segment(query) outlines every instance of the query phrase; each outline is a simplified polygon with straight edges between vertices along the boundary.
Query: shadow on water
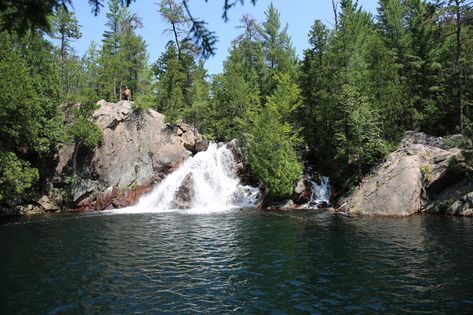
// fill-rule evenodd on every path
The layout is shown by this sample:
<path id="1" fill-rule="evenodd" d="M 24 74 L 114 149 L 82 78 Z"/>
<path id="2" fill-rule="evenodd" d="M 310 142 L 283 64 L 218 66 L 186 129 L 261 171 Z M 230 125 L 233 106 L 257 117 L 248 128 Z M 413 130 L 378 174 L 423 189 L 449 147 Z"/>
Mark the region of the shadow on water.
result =
<path id="1" fill-rule="evenodd" d="M 292 313 L 326 313 L 335 311 L 348 313 L 419 312 L 466 313 L 473 311 L 473 276 L 469 271 L 473 257 L 473 219 L 416 215 L 403 219 L 362 217 L 349 217 L 311 210 L 284 212 L 268 212 L 252 209 L 195 215 L 191 213 L 164 213 L 71 215 L 14 220 L 0 226 L 0 279 L 0 292 L 9 292 L 0 296 L 0 313 L 121 313 L 125 312 L 212 313 L 232 312 L 245 313 L 273 312 Z"/>

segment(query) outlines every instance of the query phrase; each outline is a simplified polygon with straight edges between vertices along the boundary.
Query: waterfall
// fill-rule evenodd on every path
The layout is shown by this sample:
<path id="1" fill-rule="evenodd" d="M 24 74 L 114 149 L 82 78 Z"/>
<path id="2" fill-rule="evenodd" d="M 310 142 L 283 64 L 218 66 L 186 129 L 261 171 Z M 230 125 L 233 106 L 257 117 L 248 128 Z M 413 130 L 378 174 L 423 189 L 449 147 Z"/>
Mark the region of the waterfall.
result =
<path id="1" fill-rule="evenodd" d="M 241 185 L 236 172 L 236 162 L 232 151 L 225 145 L 219 145 L 211 142 L 207 150 L 185 160 L 177 170 L 170 174 L 149 193 L 141 198 L 136 206 L 127 209 L 131 212 L 141 211 L 145 212 L 152 211 L 160 212 L 165 211 L 173 211 L 177 209 L 186 209 L 190 211 L 215 211 L 237 207 L 254 207 L 261 197 L 259 188 Z"/>
<path id="2" fill-rule="evenodd" d="M 330 190 L 329 177 L 321 176 L 319 180 L 320 181 L 310 180 L 311 186 L 311 191 L 312 189 L 311 196 L 309 202 L 301 206 L 301 208 L 310 208 L 317 207 L 322 204 L 329 204 L 330 202 L 331 188 Z"/>

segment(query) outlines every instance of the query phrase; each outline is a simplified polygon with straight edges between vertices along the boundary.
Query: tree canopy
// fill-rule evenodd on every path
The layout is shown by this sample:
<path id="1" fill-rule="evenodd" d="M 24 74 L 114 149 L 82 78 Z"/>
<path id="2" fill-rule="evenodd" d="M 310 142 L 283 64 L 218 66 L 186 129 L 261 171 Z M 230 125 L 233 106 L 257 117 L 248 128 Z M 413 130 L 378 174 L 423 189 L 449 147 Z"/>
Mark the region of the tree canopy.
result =
<path id="1" fill-rule="evenodd" d="M 101 98 L 111 101 L 122 100 L 122 86 L 130 87 L 136 108 L 153 108 L 166 115 L 168 124 L 190 123 L 214 141 L 239 139 L 255 180 L 265 187 L 271 199 L 289 196 L 294 183 L 307 166 L 329 176 L 338 188 L 345 189 L 356 183 L 390 151 L 396 146 L 406 130 L 419 130 L 435 135 L 462 134 L 473 136 L 473 71 L 473 12 L 470 1 L 379 0 L 377 16 L 364 11 L 354 0 L 340 0 L 334 11 L 336 15 L 333 27 L 316 19 L 308 35 L 308 47 L 298 60 L 289 35 L 291 26 L 284 23 L 276 6 L 271 4 L 266 8 L 264 21 L 258 21 L 248 14 L 241 17 L 238 35 L 232 42 L 222 73 L 209 76 L 202 59 L 213 53 L 216 37 L 203 22 L 193 19 L 186 0 L 164 0 L 156 4 L 156 13 L 167 25 L 165 49 L 157 60 L 149 60 L 147 44 L 137 31 L 143 26 L 140 17 L 126 6 L 133 0 L 89 0 L 94 12 L 106 8 L 106 28 L 101 41 L 91 42 L 85 56 L 78 56 L 70 43 L 81 38 L 80 27 L 68 0 L 43 1 L 0 1 L 0 66 L 3 76 L 0 85 L 3 94 L 0 105 L 0 203 L 19 196 L 44 179 L 42 165 L 55 154 L 62 143 L 75 143 L 75 149 L 93 147 L 100 142 L 101 133 L 90 119 L 96 101 Z M 71 122 L 61 114 L 61 104 L 79 104 Z M 223 18 L 227 19 L 226 11 L 241 1 L 224 1 Z M 49 42 L 45 30 L 60 41 L 56 46 Z"/>

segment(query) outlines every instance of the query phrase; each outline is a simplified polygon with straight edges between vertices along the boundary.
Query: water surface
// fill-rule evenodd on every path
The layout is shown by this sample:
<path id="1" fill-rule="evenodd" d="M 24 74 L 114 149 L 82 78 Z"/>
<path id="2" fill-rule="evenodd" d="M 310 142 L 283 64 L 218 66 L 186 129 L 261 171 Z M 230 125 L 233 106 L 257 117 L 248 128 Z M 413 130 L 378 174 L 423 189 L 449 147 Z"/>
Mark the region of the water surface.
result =
<path id="1" fill-rule="evenodd" d="M 398 313 L 403 312 L 426 313 L 473 313 L 473 220 L 468 218 L 429 216 L 416 216 L 400 219 L 346 217 L 318 211 L 278 212 L 265 212 L 261 210 L 234 210 L 222 212 L 193 214 L 189 212 L 122 214 L 67 215 L 12 220 L 0 226 L 0 314 L 125 313 L 275 313 Z"/>

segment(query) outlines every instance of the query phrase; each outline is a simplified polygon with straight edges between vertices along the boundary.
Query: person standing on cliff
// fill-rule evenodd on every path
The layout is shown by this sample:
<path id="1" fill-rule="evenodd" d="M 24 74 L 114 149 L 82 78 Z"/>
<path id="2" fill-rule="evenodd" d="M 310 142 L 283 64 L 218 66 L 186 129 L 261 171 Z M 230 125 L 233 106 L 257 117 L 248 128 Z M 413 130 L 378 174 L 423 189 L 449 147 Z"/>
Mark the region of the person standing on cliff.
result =
<path id="1" fill-rule="evenodd" d="M 122 91 L 123 99 L 129 101 L 131 101 L 131 91 L 127 88 L 129 87 L 125 86 Z"/>

